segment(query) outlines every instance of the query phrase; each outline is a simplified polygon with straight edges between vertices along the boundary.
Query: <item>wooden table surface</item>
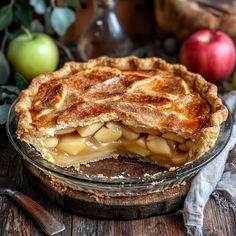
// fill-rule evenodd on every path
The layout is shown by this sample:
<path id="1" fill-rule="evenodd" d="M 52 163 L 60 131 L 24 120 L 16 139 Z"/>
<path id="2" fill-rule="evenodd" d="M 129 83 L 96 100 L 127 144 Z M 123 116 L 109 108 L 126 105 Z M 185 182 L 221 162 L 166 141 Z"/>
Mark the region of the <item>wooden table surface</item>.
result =
<path id="1" fill-rule="evenodd" d="M 66 236 L 93 236 L 98 235 L 105 236 L 129 236 L 133 235 L 138 236 L 151 236 L 155 235 L 166 236 L 175 236 L 186 235 L 181 214 L 172 214 L 153 217 L 145 219 L 125 221 L 103 220 L 87 218 L 64 209 L 43 196 L 34 188 L 30 186 L 22 172 L 21 161 L 20 155 L 16 152 L 11 144 L 8 140 L 5 130 L 5 127 L 1 126 L 0 129 L 0 175 L 8 176 L 15 180 L 19 185 L 21 191 L 36 201 L 43 206 L 58 219 L 65 224 L 67 230 L 57 235 Z M 34 236 L 45 235 L 37 224 L 24 210 L 11 199 L 9 197 L 1 195 L 0 198 L 0 236 Z M 205 209 L 204 223 L 205 235 L 212 236 L 232 236 L 236 235 L 236 214 L 231 210 L 227 210 L 217 206 L 212 198 L 210 200 Z"/>

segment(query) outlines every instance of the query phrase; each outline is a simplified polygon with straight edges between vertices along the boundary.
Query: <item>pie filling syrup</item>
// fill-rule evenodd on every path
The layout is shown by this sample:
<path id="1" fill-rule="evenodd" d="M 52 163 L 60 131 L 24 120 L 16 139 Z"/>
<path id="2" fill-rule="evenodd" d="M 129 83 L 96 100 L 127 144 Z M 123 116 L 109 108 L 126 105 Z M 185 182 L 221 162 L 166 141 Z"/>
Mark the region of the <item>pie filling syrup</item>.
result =
<path id="1" fill-rule="evenodd" d="M 44 139 L 43 145 L 53 157 L 53 162 L 61 166 L 69 166 L 74 165 L 79 162 L 84 163 L 95 161 L 113 154 L 120 154 L 132 156 L 136 156 L 140 159 L 147 161 L 156 162 L 163 166 L 168 167 L 181 165 L 188 161 L 189 155 L 189 151 L 193 145 L 193 141 L 189 139 L 186 140 L 182 137 L 176 134 L 169 132 L 163 134 L 159 130 L 150 129 L 129 127 L 114 121 L 105 123 L 100 122 L 81 127 L 64 129 L 58 132 L 56 136 Z"/>

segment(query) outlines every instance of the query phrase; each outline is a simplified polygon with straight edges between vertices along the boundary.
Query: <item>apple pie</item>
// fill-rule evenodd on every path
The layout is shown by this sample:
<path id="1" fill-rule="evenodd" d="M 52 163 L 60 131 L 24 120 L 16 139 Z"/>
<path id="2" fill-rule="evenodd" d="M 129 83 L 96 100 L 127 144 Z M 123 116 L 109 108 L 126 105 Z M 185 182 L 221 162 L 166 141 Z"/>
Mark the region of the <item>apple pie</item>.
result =
<path id="1" fill-rule="evenodd" d="M 168 168 L 182 165 L 197 158 L 215 144 L 220 130 L 220 124 L 226 120 L 228 112 L 221 100 L 217 95 L 217 87 L 203 79 L 200 75 L 189 72 L 184 66 L 169 64 L 158 58 L 152 58 L 142 59 L 134 57 L 117 58 L 101 57 L 84 63 L 68 62 L 60 70 L 50 73 L 40 75 L 33 79 L 30 86 L 21 92 L 20 97 L 15 109 L 17 115 L 19 119 L 17 134 L 20 139 L 34 146 L 46 160 L 62 167 L 75 167 L 79 165 L 97 161 L 106 158 L 121 155 L 155 163 Z"/>

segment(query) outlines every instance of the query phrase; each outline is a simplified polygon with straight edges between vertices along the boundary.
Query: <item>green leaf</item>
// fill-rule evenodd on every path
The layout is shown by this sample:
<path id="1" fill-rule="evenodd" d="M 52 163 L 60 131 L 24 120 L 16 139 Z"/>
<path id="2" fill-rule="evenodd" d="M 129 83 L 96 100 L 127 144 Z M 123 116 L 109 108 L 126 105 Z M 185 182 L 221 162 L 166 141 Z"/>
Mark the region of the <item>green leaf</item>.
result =
<path id="1" fill-rule="evenodd" d="M 33 32 L 43 32 L 44 30 L 44 28 L 40 21 L 37 19 L 36 19 L 32 21 L 30 25 L 30 31 Z"/>
<path id="2" fill-rule="evenodd" d="M 8 112 L 11 106 L 10 104 L 2 104 L 4 105 L 0 105 L 0 125 L 4 124 L 5 123 L 6 123 L 8 115 Z"/>
<path id="3" fill-rule="evenodd" d="M 12 9 L 10 5 L 8 5 L 6 6 L 1 8 L 0 11 L 0 31 L 6 28 L 11 24 L 13 17 Z"/>
<path id="4" fill-rule="evenodd" d="M 0 86 L 0 105 L 5 104 L 13 104 L 11 103 L 15 100 L 19 93 L 19 89 L 15 86 L 11 85 L 3 85 L 5 86 Z"/>
<path id="5" fill-rule="evenodd" d="M 47 8 L 46 4 L 44 0 L 30 0 L 30 4 L 34 9 L 35 12 L 39 14 L 43 14 L 45 13 Z"/>
<path id="6" fill-rule="evenodd" d="M 4 84 L 8 81 L 10 74 L 10 69 L 8 61 L 7 61 L 5 56 L 1 51 L 0 53 L 0 84 Z"/>
<path id="7" fill-rule="evenodd" d="M 1 85 L 0 88 L 0 92 L 2 90 L 8 94 L 19 94 L 19 90 L 16 86 L 12 85 Z"/>
<path id="8" fill-rule="evenodd" d="M 21 90 L 27 88 L 29 85 L 29 83 L 20 73 L 16 72 L 15 75 L 15 80 L 17 87 Z"/>
<path id="9" fill-rule="evenodd" d="M 15 19 L 23 25 L 27 27 L 28 29 L 30 25 L 30 23 L 32 20 L 32 15 L 30 9 L 22 4 L 21 2 L 16 2 L 15 5 Z"/>
<path id="10" fill-rule="evenodd" d="M 78 8 L 80 7 L 80 4 L 79 0 L 64 0 L 67 4 L 67 5 L 71 7 Z"/>
<path id="11" fill-rule="evenodd" d="M 76 17 L 74 12 L 71 10 L 67 8 L 61 7 L 57 7 L 53 9 L 53 10 L 50 17 L 50 22 L 53 29 L 58 35 L 63 36 L 66 32 L 71 24 L 75 21 Z"/>

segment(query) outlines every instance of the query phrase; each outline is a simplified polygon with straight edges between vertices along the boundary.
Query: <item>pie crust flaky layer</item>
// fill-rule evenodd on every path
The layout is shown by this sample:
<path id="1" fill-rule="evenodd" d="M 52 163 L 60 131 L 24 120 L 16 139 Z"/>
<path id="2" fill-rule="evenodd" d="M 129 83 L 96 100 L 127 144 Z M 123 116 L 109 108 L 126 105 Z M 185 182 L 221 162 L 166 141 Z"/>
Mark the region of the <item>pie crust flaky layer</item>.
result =
<path id="1" fill-rule="evenodd" d="M 69 62 L 65 64 L 63 68 L 55 72 L 41 75 L 33 79 L 30 86 L 21 92 L 19 101 L 16 106 L 15 110 L 19 118 L 17 133 L 20 138 L 36 146 L 41 153 L 45 154 L 45 149 L 41 148 L 38 140 L 57 135 L 61 130 L 89 125 L 99 122 L 115 122 L 127 127 L 157 130 L 162 134 L 173 133 L 187 140 L 191 140 L 194 144 L 189 152 L 189 160 L 195 159 L 215 143 L 219 133 L 221 123 L 226 120 L 228 112 L 218 95 L 216 86 L 204 80 L 200 75 L 189 72 L 184 66 L 169 64 L 158 58 L 141 59 L 134 57 L 130 57 L 115 59 L 107 57 L 101 57 L 84 63 Z"/>

